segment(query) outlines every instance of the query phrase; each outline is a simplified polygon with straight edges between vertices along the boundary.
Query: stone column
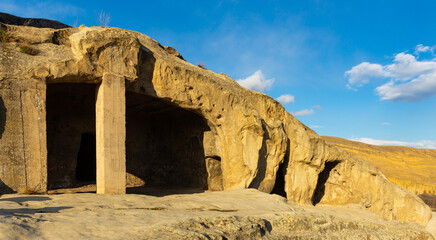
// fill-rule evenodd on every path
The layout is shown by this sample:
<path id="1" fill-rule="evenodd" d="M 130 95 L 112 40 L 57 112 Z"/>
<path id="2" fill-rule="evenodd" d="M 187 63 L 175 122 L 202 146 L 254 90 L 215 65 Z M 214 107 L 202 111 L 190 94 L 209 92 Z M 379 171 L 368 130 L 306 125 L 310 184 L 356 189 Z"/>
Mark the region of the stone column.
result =
<path id="1" fill-rule="evenodd" d="M 124 194 L 126 191 L 126 152 L 125 148 L 126 134 L 125 111 L 126 111 L 125 92 L 125 79 L 121 76 L 105 73 L 101 84 L 98 86 L 96 96 L 96 131 L 97 189 L 97 194 Z"/>
<path id="2" fill-rule="evenodd" d="M 46 91 L 46 87 L 45 82 L 35 79 L 9 79 L 5 78 L 0 81 L 4 88 L 0 87 L 0 193 L 8 193 L 13 190 L 19 192 L 46 192 L 47 188 L 47 166 L 46 111 L 45 107 Z"/>
<path id="3" fill-rule="evenodd" d="M 26 182 L 26 190 L 38 192 L 47 192 L 47 150 L 46 127 L 46 110 L 45 106 L 46 98 L 46 84 L 35 80 L 31 80 L 27 89 L 20 92 L 22 122 L 23 134 L 23 154 L 25 166 Z"/>

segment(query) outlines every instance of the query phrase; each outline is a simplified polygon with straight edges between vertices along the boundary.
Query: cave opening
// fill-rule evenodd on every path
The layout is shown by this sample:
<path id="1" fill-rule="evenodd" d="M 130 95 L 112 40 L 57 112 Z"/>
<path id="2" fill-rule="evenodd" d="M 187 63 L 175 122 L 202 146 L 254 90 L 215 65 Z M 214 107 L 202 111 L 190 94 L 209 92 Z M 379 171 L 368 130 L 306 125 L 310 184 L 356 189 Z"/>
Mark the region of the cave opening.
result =
<path id="1" fill-rule="evenodd" d="M 285 177 L 287 173 L 287 169 L 289 165 L 290 147 L 290 142 L 288 138 L 286 151 L 283 162 L 279 164 L 279 169 L 277 170 L 275 182 L 273 190 L 272 189 L 271 194 L 276 194 L 281 196 L 285 198 L 287 198 L 287 194 L 285 190 L 286 183 L 285 182 Z"/>
<path id="2" fill-rule="evenodd" d="M 331 172 L 340 162 L 341 161 L 333 161 L 331 162 L 327 162 L 326 161 L 324 170 L 319 173 L 316 187 L 314 193 L 312 197 L 312 201 L 313 205 L 316 205 L 321 202 L 322 198 L 324 197 L 325 191 L 325 185 L 329 177 Z"/>
<path id="3" fill-rule="evenodd" d="M 126 180 L 128 192 L 141 193 L 159 190 L 202 192 L 208 188 L 208 176 L 203 141 L 204 133 L 210 130 L 205 119 L 199 114 L 193 111 L 182 108 L 166 100 L 159 99 L 141 94 L 126 91 Z M 47 123 L 47 181 L 49 190 L 71 188 L 95 184 L 96 180 L 96 158 L 95 103 L 96 85 L 79 83 L 49 83 L 47 87 L 46 103 Z"/>
<path id="4" fill-rule="evenodd" d="M 81 136 L 81 141 L 79 150 L 77 158 L 77 164 L 75 173 L 76 175 L 76 180 L 83 182 L 95 182 L 96 176 L 96 133 L 83 133 Z"/>
<path id="5" fill-rule="evenodd" d="M 96 142 L 95 133 L 95 84 L 75 83 L 49 83 L 47 86 L 46 105 L 47 133 L 47 178 L 48 190 L 77 187 L 89 184 L 95 184 L 96 180 L 95 175 L 95 158 L 96 160 L 95 149 Z"/>
<path id="6" fill-rule="evenodd" d="M 128 193 L 147 193 L 167 190 L 173 193 L 186 191 L 200 192 L 207 189 L 207 174 L 203 140 L 204 132 L 210 130 L 205 120 L 200 114 L 182 108 L 168 101 L 132 92 L 126 92 L 126 164 Z"/>
<path id="7" fill-rule="evenodd" d="M 286 163 L 281 163 L 277 172 L 276 178 L 273 190 L 272 190 L 271 194 L 276 194 L 281 196 L 285 198 L 287 198 L 287 195 L 285 189 L 285 183 L 286 169 L 288 165 L 286 160 Z"/>

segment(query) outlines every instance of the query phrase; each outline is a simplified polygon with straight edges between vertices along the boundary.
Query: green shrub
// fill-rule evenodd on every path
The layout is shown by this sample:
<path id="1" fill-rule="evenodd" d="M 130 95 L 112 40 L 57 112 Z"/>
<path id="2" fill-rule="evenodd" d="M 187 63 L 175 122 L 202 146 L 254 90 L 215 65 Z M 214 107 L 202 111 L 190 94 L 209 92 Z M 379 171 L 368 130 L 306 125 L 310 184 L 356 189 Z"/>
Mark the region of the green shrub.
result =
<path id="1" fill-rule="evenodd" d="M 29 188 L 26 188 L 23 192 L 23 194 L 32 195 L 36 194 L 38 193 L 34 190 Z"/>
<path id="2" fill-rule="evenodd" d="M 26 53 L 24 54 L 34 55 L 38 54 L 38 50 L 31 46 L 32 45 L 26 44 L 22 44 L 19 48 L 19 52 Z"/>
<path id="3" fill-rule="evenodd" d="M 0 30 L 0 42 L 9 42 L 10 38 L 9 34 L 4 30 Z"/>

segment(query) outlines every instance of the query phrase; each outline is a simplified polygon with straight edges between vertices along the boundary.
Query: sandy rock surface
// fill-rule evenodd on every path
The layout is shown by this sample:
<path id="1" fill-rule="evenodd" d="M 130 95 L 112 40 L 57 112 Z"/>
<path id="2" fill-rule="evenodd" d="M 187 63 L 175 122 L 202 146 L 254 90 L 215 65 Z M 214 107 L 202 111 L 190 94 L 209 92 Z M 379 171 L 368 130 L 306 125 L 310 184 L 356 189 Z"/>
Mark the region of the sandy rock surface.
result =
<path id="1" fill-rule="evenodd" d="M 432 218 L 428 224 L 426 228 L 427 231 L 433 234 L 433 235 L 436 239 L 436 212 L 433 212 L 432 214 Z"/>
<path id="2" fill-rule="evenodd" d="M 164 195 L 168 192 L 159 192 L 156 196 L 132 194 L 122 195 L 98 195 L 90 193 L 45 195 L 30 195 L 8 194 L 0 197 L 0 239 L 302 239 L 435 239 L 419 225 L 414 223 L 397 221 L 385 221 L 378 215 L 360 208 L 357 204 L 338 207 L 323 205 L 315 207 L 302 207 L 279 196 L 263 193 L 253 189 L 188 194 Z"/>

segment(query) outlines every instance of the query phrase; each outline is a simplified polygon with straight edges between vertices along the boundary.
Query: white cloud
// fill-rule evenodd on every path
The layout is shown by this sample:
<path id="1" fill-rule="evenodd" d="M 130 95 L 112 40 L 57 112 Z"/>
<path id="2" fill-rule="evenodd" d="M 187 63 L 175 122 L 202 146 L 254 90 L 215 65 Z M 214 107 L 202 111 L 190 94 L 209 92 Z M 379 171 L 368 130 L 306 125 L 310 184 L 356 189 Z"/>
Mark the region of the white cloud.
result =
<path id="1" fill-rule="evenodd" d="M 368 144 L 376 145 L 393 146 L 401 146 L 418 148 L 431 149 L 436 149 L 436 141 L 432 141 L 424 140 L 416 142 L 408 142 L 398 141 L 380 140 L 369 138 L 353 138 L 352 141 L 356 141 Z"/>
<path id="2" fill-rule="evenodd" d="M 388 122 L 382 122 L 381 125 L 385 126 L 389 126 L 392 124 Z"/>
<path id="3" fill-rule="evenodd" d="M 248 77 L 244 79 L 237 80 L 238 84 L 248 89 L 260 92 L 268 91 L 271 87 L 274 82 L 274 79 L 266 79 L 263 74 L 261 70 L 257 70 L 255 73 Z"/>
<path id="4" fill-rule="evenodd" d="M 323 109 L 321 105 L 316 105 L 312 108 L 314 108 L 318 110 L 322 110 Z"/>
<path id="5" fill-rule="evenodd" d="M 349 76 L 349 86 L 354 85 L 361 86 L 365 84 L 369 83 L 371 77 L 384 77 L 388 74 L 387 73 L 383 68 L 383 66 L 379 64 L 372 64 L 367 62 L 363 62 L 358 65 L 354 66 L 351 70 L 345 72 L 345 76 Z"/>
<path id="6" fill-rule="evenodd" d="M 55 1 L 22 1 L 18 2 L 10 0 L 2 0 L 0 3 L 0 12 L 4 12 L 22 17 L 35 18 L 61 18 L 65 16 L 75 16 L 84 11 L 83 10 L 73 5 L 65 3 L 59 3 Z"/>
<path id="7" fill-rule="evenodd" d="M 311 108 L 309 109 L 304 109 L 296 112 L 292 111 L 291 114 L 295 116 L 305 116 L 310 115 L 316 113 L 314 109 L 321 110 L 323 109 L 321 105 L 316 105 Z"/>
<path id="8" fill-rule="evenodd" d="M 413 52 L 417 55 L 420 55 L 418 54 L 424 52 L 429 52 L 429 51 L 433 52 L 434 48 L 434 47 L 425 46 L 422 44 L 418 44 L 415 48 L 415 52 Z"/>
<path id="9" fill-rule="evenodd" d="M 347 89 L 354 91 L 359 91 L 355 88 L 353 88 L 350 84 L 346 84 Z"/>
<path id="10" fill-rule="evenodd" d="M 400 53 L 395 55 L 392 64 L 386 65 L 375 64 L 364 62 L 354 67 L 344 74 L 349 78 L 347 88 L 354 90 L 353 86 L 359 87 L 370 82 L 370 78 L 375 78 L 388 79 L 388 81 L 376 88 L 376 92 L 382 100 L 417 101 L 431 97 L 436 96 L 436 59 L 426 60 L 418 60 L 414 55 L 406 53 Z M 417 45 L 415 52 L 422 52 L 433 51 L 433 49 L 427 46 Z"/>
<path id="11" fill-rule="evenodd" d="M 305 109 L 295 112 L 291 112 L 292 115 L 297 116 L 304 116 L 313 114 L 316 112 L 312 109 Z"/>
<path id="12" fill-rule="evenodd" d="M 395 55 L 393 64 L 388 65 L 384 67 L 390 77 L 397 81 L 406 81 L 419 76 L 433 72 L 436 70 L 436 61 L 417 61 L 416 57 L 410 54 L 400 53 Z"/>
<path id="13" fill-rule="evenodd" d="M 292 104 L 295 100 L 295 97 L 291 95 L 287 94 L 279 96 L 276 100 L 283 104 L 287 104 L 292 102 Z"/>
<path id="14" fill-rule="evenodd" d="M 376 93 L 380 96 L 382 100 L 397 100 L 410 102 L 414 101 L 418 101 L 424 98 L 431 97 L 436 95 L 436 71 L 430 74 L 425 74 L 405 83 L 397 84 L 393 81 L 391 81 L 383 85 L 376 88 Z"/>
<path id="15" fill-rule="evenodd" d="M 318 125 L 311 125 L 310 127 L 311 129 L 315 129 L 324 128 L 324 126 Z"/>

